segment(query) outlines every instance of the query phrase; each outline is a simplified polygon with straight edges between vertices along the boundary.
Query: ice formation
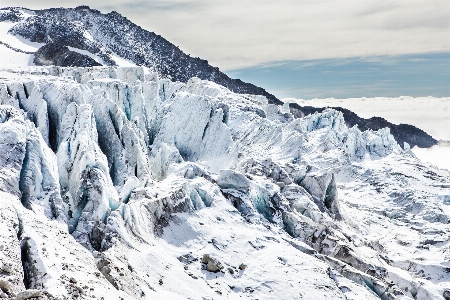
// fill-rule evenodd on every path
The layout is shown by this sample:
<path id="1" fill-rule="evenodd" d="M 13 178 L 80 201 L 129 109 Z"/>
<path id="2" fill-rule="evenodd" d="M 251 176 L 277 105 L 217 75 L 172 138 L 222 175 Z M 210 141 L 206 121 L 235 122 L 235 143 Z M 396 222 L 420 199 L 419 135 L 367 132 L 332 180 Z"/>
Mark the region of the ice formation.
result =
<path id="1" fill-rule="evenodd" d="M 271 104 L 262 96 L 237 94 L 213 82 L 192 78 L 187 83 L 173 82 L 139 67 L 104 67 L 82 68 L 35 67 L 27 69 L 0 71 L 0 258 L 0 297 L 38 295 L 43 299 L 103 298 L 108 299 L 227 299 L 244 298 L 277 299 L 450 299 L 449 256 L 449 198 L 450 174 L 421 162 L 406 148 L 402 149 L 387 129 L 361 132 L 357 127 L 348 128 L 341 112 L 330 109 L 295 119 L 286 108 Z"/>

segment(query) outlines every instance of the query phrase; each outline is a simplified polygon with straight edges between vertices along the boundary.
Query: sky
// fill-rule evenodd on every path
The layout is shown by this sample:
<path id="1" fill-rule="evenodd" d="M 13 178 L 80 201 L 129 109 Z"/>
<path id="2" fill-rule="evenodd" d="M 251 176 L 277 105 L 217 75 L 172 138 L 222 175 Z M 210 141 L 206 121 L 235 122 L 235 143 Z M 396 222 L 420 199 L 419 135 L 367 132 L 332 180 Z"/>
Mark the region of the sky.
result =
<path id="1" fill-rule="evenodd" d="M 161 35 L 190 55 L 208 60 L 211 65 L 216 66 L 231 76 L 263 86 L 280 98 L 285 97 L 343 97 L 369 96 L 375 93 L 379 96 L 393 96 L 404 93 L 411 96 L 450 95 L 449 89 L 444 87 L 445 82 L 450 85 L 449 69 L 450 37 L 450 0 L 399 0 L 395 1 L 375 0 L 229 0 L 225 1 L 211 0 L 41 0 L 0 0 L 0 6 L 21 6 L 34 9 L 53 7 L 74 7 L 80 5 L 88 5 L 105 13 L 115 10 L 142 27 Z M 414 65 L 420 67 L 424 74 L 421 80 L 419 75 L 409 76 Z M 358 71 L 360 66 L 363 76 L 348 75 L 349 70 Z M 385 60 L 392 60 L 394 56 L 396 63 L 386 67 Z M 320 72 L 330 71 L 335 75 L 319 76 Z M 347 72 L 342 74 L 342 83 L 338 84 L 339 72 Z M 411 63 L 411 59 L 423 60 L 420 64 Z M 438 78 L 437 83 L 429 80 L 429 76 Z M 397 78 L 397 84 L 391 84 L 392 77 Z M 386 76 L 388 71 L 398 75 Z M 308 68 L 300 67 L 308 63 Z M 335 67 L 342 64 L 347 67 Z M 372 90 L 368 87 L 372 82 Z"/>
<path id="2" fill-rule="evenodd" d="M 412 54 L 406 55 L 359 57 L 288 61 L 269 63 L 226 72 L 231 78 L 239 78 L 263 87 L 268 91 L 280 98 L 294 98 L 303 99 L 326 98 L 332 97 L 341 99 L 348 98 L 387 96 L 388 97 L 411 96 L 418 97 L 423 96 L 446 97 L 450 96 L 450 52 L 438 53 Z"/>

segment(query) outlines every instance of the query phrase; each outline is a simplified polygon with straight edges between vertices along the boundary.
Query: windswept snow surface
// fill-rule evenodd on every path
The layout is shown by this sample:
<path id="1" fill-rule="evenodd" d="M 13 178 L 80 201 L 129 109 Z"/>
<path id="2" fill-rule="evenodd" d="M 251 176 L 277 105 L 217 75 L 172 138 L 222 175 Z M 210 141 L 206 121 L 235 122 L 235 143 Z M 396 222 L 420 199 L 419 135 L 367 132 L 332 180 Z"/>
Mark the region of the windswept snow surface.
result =
<path id="1" fill-rule="evenodd" d="M 236 94 L 215 83 L 194 78 L 185 83 L 173 82 L 139 67 L 98 67 L 90 68 L 24 67 L 0 71 L 0 296 L 40 295 L 42 299 L 345 299 L 444 299 L 450 295 L 450 173 L 422 162 L 408 149 L 400 147 L 387 129 L 362 132 L 357 127 L 347 128 L 341 112 L 330 109 L 296 120 L 285 108 L 271 104 L 262 96 Z"/>
<path id="2" fill-rule="evenodd" d="M 32 54 L 28 54 L 15 51 L 2 44 L 0 44 L 0 64 L 2 68 L 14 68 L 19 66 L 21 67 L 34 65 L 33 62 Z"/>

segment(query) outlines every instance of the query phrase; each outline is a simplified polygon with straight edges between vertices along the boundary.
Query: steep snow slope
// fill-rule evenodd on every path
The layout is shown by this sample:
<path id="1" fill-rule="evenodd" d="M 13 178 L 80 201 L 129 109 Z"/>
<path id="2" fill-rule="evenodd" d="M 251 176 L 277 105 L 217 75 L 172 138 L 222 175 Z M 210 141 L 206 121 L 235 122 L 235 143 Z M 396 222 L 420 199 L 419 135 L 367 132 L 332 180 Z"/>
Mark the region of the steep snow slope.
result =
<path id="1" fill-rule="evenodd" d="M 0 44 L 0 55 L 2 59 L 2 63 L 1 64 L 3 68 L 12 68 L 20 66 L 30 66 L 34 65 L 32 55 L 15 51 L 14 50 L 9 48 L 5 45 L 4 44 Z"/>
<path id="2" fill-rule="evenodd" d="M 423 163 L 408 149 L 401 149 L 387 128 L 361 132 L 357 127 L 348 128 L 341 112 L 330 109 L 296 119 L 283 107 L 271 104 L 262 96 L 237 94 L 215 83 L 194 78 L 185 83 L 164 79 L 139 67 L 105 67 L 85 68 L 31 67 L 0 72 L 0 222 L 2 239 L 0 285 L 3 294 L 34 293 L 45 299 L 101 298 L 108 299 L 401 299 L 448 299 L 450 294 L 449 257 L 450 173 Z"/>

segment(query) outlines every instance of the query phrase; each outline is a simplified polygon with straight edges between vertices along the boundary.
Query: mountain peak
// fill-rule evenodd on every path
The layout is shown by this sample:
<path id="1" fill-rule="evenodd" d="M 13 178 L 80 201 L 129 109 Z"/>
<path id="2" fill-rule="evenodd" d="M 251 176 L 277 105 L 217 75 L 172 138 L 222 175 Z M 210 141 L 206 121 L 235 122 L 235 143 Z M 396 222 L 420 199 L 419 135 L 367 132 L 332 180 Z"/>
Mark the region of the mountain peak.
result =
<path id="1" fill-rule="evenodd" d="M 8 33 L 25 39 L 30 42 L 44 44 L 55 43 L 86 56 L 82 61 L 87 62 L 89 57 L 101 65 L 108 66 L 119 66 L 124 60 L 130 65 L 143 66 L 149 68 L 163 78 L 170 78 L 175 81 L 186 82 L 193 77 L 209 80 L 224 86 L 236 93 L 262 95 L 268 99 L 269 103 L 282 104 L 280 100 L 260 87 L 234 79 L 230 78 L 216 67 L 210 65 L 207 60 L 192 57 L 161 36 L 142 28 L 115 11 L 105 14 L 86 5 L 82 5 L 75 8 L 54 8 L 39 10 L 33 10 L 31 14 L 25 14 L 20 11 L 24 8 L 14 7 L 5 8 L 0 14 L 0 21 L 8 20 L 14 23 L 13 27 L 9 29 Z M 62 66 L 73 66 L 71 65 L 62 65 L 57 62 L 47 58 L 47 63 Z M 35 64 L 39 66 L 40 62 L 35 60 Z"/>

